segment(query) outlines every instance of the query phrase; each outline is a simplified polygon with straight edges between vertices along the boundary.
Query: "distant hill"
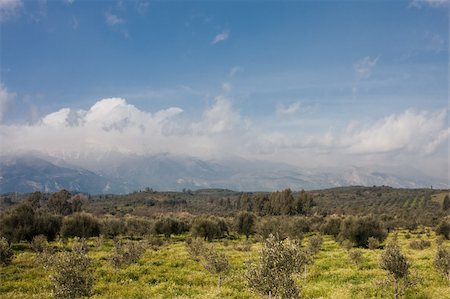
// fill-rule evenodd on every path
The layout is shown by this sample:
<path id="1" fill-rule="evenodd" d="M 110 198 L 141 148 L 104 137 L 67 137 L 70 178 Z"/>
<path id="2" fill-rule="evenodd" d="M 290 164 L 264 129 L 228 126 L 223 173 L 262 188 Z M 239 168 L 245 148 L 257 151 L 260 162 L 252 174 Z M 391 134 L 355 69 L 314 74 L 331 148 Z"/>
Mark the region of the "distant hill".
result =
<path id="1" fill-rule="evenodd" d="M 240 191 L 270 191 L 288 188 L 295 190 L 303 189 L 307 190 L 356 185 L 366 186 L 383 185 L 401 188 L 419 188 L 423 187 L 448 188 L 447 183 L 413 173 L 415 177 L 404 177 L 383 172 L 370 170 L 364 168 L 352 167 L 339 172 L 334 170 L 304 170 L 288 165 L 263 161 L 235 159 L 206 161 L 198 158 L 161 154 L 152 156 L 120 155 L 108 155 L 87 160 L 68 159 L 64 160 L 47 156 L 25 155 L 9 157 L 1 157 L 0 164 L 0 192 L 29 192 L 37 190 L 51 192 L 64 188 L 93 194 L 106 193 L 128 193 L 148 187 L 157 190 L 168 190 L 179 191 L 183 189 L 190 189 L 194 190 L 212 188 L 222 188 Z"/>

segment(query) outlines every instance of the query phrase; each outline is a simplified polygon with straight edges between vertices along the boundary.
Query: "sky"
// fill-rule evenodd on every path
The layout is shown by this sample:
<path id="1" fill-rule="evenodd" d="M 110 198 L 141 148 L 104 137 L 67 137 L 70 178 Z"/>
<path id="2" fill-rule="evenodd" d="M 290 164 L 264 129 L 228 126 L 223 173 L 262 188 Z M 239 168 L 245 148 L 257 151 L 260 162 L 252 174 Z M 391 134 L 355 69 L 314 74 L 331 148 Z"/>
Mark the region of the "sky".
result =
<path id="1" fill-rule="evenodd" d="M 274 161 L 307 168 L 360 166 L 404 172 L 412 166 L 427 174 L 440 178 L 449 178 L 449 154 L 448 88 L 449 82 L 449 0 L 367 1 L 85 1 L 78 0 L 42 1 L 0 0 L 0 153 L 5 154 L 24 151 L 40 151 L 57 156 L 114 151 L 141 155 L 167 153 L 213 159 L 236 157 Z"/>

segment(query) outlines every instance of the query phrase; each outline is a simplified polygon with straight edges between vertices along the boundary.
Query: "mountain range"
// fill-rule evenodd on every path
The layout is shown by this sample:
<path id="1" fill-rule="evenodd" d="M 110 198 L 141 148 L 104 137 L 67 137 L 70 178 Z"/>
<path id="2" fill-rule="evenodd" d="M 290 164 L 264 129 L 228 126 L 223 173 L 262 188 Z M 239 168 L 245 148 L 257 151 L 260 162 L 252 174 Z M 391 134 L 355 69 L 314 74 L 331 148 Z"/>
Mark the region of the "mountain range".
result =
<path id="1" fill-rule="evenodd" d="M 58 158 L 34 153 L 0 157 L 0 193 L 13 192 L 28 192 L 37 191 L 54 192 L 62 188 L 95 194 L 104 193 L 127 193 L 148 187 L 157 190 L 171 190 L 178 191 L 184 189 L 224 188 L 240 191 L 272 191 L 286 188 L 310 190 L 352 185 L 377 186 L 384 185 L 393 187 L 416 188 L 427 187 L 448 188 L 448 182 L 414 173 L 414 176 L 407 177 L 360 167 L 352 167 L 342 170 L 308 170 L 284 164 L 257 160 L 247 160 L 239 158 L 233 158 L 221 160 L 205 160 L 193 157 L 162 154 L 148 156 L 128 155 L 112 153 L 94 158 L 90 157 L 75 157 Z"/>

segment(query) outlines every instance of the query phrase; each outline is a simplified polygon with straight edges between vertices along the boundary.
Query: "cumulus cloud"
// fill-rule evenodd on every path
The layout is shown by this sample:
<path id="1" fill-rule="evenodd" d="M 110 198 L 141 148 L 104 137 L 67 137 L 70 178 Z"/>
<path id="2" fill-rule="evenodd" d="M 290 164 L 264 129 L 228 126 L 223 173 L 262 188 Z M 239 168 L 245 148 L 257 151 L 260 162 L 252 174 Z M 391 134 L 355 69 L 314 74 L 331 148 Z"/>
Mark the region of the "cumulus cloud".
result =
<path id="1" fill-rule="evenodd" d="M 221 33 L 217 34 L 214 38 L 211 43 L 211 45 L 214 45 L 224 41 L 228 39 L 229 37 L 229 31 L 222 31 Z"/>
<path id="2" fill-rule="evenodd" d="M 448 109 L 432 111 L 418 111 L 411 109 L 384 117 L 372 122 L 365 122 L 349 120 L 346 126 L 313 130 L 298 125 L 288 131 L 259 121 L 251 122 L 234 107 L 233 100 L 225 93 L 217 96 L 197 117 L 186 115 L 180 107 L 171 107 L 153 112 L 144 111 L 120 98 L 109 98 L 98 101 L 86 110 L 66 107 L 46 115 L 33 124 L 0 124 L 0 140 L 8 140 L 8 146 L 3 144 L 2 154 L 20 151 L 39 151 L 62 158 L 77 157 L 85 153 L 94 155 L 112 152 L 128 153 L 142 155 L 164 153 L 187 155 L 205 158 L 223 158 L 231 155 L 246 158 L 258 158 L 270 161 L 285 162 L 301 166 L 328 166 L 334 163 L 344 163 L 357 164 L 362 161 L 368 161 L 378 166 L 389 165 L 402 159 L 408 163 L 429 159 L 441 159 L 444 163 L 448 162 L 448 142 L 450 131 L 447 121 Z M 283 107 L 282 111 L 289 114 L 299 110 L 300 106 L 295 103 Z M 441 152 L 447 152 L 444 158 Z"/>
<path id="3" fill-rule="evenodd" d="M 423 154 L 431 154 L 448 138 L 448 130 L 446 123 L 448 114 L 446 109 L 440 111 L 430 112 L 426 111 L 418 112 L 410 109 L 400 114 L 394 114 L 386 117 L 369 127 L 360 129 L 349 136 L 345 136 L 344 141 L 348 146 L 350 153 L 368 154 L 377 153 L 383 153 L 400 151 L 404 152 L 417 152 Z"/>
<path id="4" fill-rule="evenodd" d="M 0 22 L 3 22 L 17 15 L 23 7 L 23 2 L 20 0 L 0 0 Z"/>
<path id="5" fill-rule="evenodd" d="M 290 105 L 286 106 L 282 104 L 277 105 L 276 110 L 276 115 L 280 117 L 292 115 L 300 111 L 300 104 L 299 102 L 295 102 Z"/>
<path id="6" fill-rule="evenodd" d="M 7 111 L 10 105 L 14 100 L 16 96 L 16 94 L 8 91 L 6 87 L 1 83 L 0 84 L 0 123 L 3 119 L 3 118 Z"/>
<path id="7" fill-rule="evenodd" d="M 113 26 L 123 24 L 125 23 L 125 20 L 121 18 L 116 15 L 115 15 L 110 12 L 106 12 L 105 15 L 105 20 L 108 25 Z"/>

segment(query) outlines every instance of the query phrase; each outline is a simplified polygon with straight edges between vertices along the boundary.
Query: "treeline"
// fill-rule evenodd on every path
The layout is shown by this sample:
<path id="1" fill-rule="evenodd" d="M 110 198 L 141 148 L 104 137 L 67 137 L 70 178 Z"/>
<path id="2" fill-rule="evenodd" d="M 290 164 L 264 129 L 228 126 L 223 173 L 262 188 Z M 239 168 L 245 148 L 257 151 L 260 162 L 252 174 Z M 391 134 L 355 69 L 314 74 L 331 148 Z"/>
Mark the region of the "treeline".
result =
<path id="1" fill-rule="evenodd" d="M 42 205 L 42 199 L 39 193 L 32 194 L 27 200 L 11 209 L 0 214 L 0 237 L 4 237 L 10 242 L 18 242 L 23 240 L 31 242 L 35 236 L 43 235 L 50 241 L 57 237 L 66 238 L 73 237 L 88 238 L 102 235 L 109 238 L 113 238 L 117 236 L 127 236 L 131 238 L 141 238 L 152 235 L 164 235 L 168 240 L 173 235 L 191 232 L 192 236 L 197 236 L 209 241 L 225 237 L 233 238 L 237 235 L 245 235 L 247 238 L 252 235 L 265 239 L 271 234 L 286 238 L 302 239 L 304 235 L 315 232 L 333 236 L 340 242 L 348 241 L 355 246 L 362 247 L 367 247 L 370 238 L 374 238 L 381 242 L 386 238 L 388 232 L 396 228 L 401 227 L 403 223 L 391 215 L 344 216 L 334 215 L 325 216 L 321 215 L 299 215 L 299 211 L 306 212 L 314 203 L 305 191 L 297 199 L 293 197 L 292 193 L 289 189 L 282 192 L 275 192 L 268 196 L 255 195 L 250 199 L 244 194 L 239 201 L 247 208 L 233 216 L 223 217 L 212 215 L 199 215 L 195 216 L 187 214 L 182 217 L 163 215 L 151 217 L 143 217 L 129 216 L 120 217 L 109 215 L 100 217 L 82 211 L 82 200 L 64 190 L 51 195 L 46 205 Z M 450 221 L 448 217 L 442 219 L 436 227 L 438 233 L 450 240 Z"/>

